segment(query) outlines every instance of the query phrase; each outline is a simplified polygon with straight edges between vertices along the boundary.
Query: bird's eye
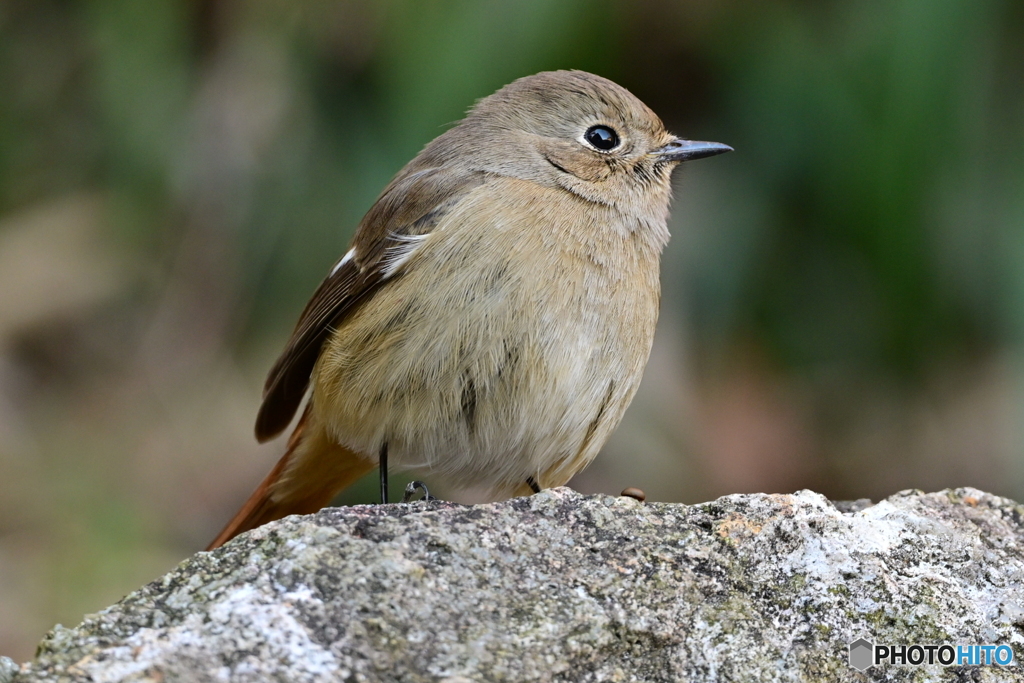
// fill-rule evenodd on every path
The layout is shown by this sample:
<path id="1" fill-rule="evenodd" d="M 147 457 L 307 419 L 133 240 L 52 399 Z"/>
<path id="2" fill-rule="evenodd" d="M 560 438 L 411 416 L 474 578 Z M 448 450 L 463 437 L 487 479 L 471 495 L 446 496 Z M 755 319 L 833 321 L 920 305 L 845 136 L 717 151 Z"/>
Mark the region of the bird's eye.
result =
<path id="1" fill-rule="evenodd" d="M 614 130 L 604 125 L 597 125 L 589 128 L 584 135 L 585 140 L 594 147 L 599 150 L 606 151 L 613 149 L 619 145 L 620 141 L 618 136 Z"/>

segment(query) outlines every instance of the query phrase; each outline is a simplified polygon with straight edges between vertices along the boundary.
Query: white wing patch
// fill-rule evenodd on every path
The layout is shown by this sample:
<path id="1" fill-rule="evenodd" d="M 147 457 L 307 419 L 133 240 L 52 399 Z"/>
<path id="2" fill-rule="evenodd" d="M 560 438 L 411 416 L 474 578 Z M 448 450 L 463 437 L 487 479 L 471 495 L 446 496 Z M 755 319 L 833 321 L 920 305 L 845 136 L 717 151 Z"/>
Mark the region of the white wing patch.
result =
<path id="1" fill-rule="evenodd" d="M 391 240 L 397 243 L 387 248 L 381 263 L 381 272 L 385 278 L 391 278 L 398 270 L 416 251 L 430 233 L 418 235 L 392 235 Z"/>
<path id="2" fill-rule="evenodd" d="M 331 276 L 335 275 L 340 268 L 345 264 L 350 261 L 355 257 L 356 251 L 354 247 L 348 251 L 342 258 L 333 268 L 330 273 L 330 277 Z"/>

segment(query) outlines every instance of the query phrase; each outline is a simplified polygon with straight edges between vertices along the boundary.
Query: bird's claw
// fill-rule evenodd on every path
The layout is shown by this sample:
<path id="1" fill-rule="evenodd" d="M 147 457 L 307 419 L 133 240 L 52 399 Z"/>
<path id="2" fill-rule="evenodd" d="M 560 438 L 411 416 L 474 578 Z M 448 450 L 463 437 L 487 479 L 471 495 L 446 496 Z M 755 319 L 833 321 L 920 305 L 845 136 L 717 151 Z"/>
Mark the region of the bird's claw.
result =
<path id="1" fill-rule="evenodd" d="M 422 492 L 423 496 L 420 500 L 427 502 L 437 499 L 430 494 L 426 485 L 421 481 L 412 481 L 406 485 L 402 501 L 404 503 L 408 503 L 416 501 L 417 492 Z"/>

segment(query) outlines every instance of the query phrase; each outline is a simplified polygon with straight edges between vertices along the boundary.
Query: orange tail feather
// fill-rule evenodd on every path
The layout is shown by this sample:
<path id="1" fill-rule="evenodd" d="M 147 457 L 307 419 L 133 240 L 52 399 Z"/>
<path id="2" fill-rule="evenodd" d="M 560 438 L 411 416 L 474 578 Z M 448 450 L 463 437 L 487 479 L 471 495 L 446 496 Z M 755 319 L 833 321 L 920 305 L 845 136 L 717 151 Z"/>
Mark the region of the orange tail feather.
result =
<path id="1" fill-rule="evenodd" d="M 331 441 L 311 416 L 311 411 L 308 407 L 289 439 L 287 451 L 238 512 L 205 550 L 214 550 L 241 533 L 292 514 L 310 514 L 328 505 L 335 495 L 375 467 L 375 463 L 352 451 Z"/>

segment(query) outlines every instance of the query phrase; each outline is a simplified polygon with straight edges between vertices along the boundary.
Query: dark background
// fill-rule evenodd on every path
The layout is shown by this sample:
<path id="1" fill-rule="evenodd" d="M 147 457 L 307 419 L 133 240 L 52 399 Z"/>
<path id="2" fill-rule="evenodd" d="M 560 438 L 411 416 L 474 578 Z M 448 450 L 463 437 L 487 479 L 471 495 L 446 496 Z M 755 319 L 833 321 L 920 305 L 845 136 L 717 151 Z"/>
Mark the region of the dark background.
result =
<path id="1" fill-rule="evenodd" d="M 659 334 L 644 383 L 624 422 L 597 462 L 573 483 L 580 490 L 614 493 L 632 484 L 655 500 L 697 502 L 734 492 L 815 489 L 835 498 L 883 497 L 901 489 L 969 485 L 1024 498 L 1022 421 L 1024 284 L 1024 4 L 1010 0 L 705 0 L 679 3 L 666 0 L 391 0 L 107 1 L 7 0 L 0 2 L 0 652 L 23 661 L 54 622 L 76 623 L 204 546 L 279 456 L 282 442 L 258 448 L 251 434 L 263 378 L 308 296 L 346 246 L 355 225 L 392 173 L 478 99 L 517 77 L 552 68 L 581 68 L 613 78 L 647 102 L 678 135 L 732 144 L 737 152 L 680 169 L 663 276 L 665 291 Z M 365 481 L 344 502 L 372 501 L 373 484 Z"/>

